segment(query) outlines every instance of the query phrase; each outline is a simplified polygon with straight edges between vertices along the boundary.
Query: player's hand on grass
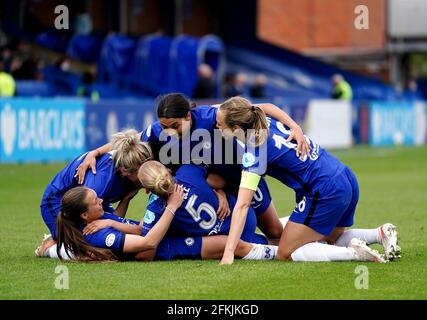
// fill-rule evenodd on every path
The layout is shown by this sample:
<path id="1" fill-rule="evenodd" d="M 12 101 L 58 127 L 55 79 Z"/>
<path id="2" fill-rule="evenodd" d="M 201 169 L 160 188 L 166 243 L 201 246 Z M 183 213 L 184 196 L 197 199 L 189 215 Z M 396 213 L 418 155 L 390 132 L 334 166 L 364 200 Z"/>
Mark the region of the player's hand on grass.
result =
<path id="1" fill-rule="evenodd" d="M 300 126 L 297 125 L 291 129 L 291 132 L 286 142 L 291 142 L 289 141 L 295 140 L 297 143 L 296 155 L 299 157 L 306 158 L 304 157 L 308 156 L 310 150 L 310 146 L 306 139 L 302 130 Z"/>
<path id="2" fill-rule="evenodd" d="M 173 193 L 169 196 L 167 203 L 167 207 L 168 207 L 174 211 L 176 211 L 182 204 L 184 200 L 184 193 L 183 186 L 181 185 L 175 184 Z"/>
<path id="3" fill-rule="evenodd" d="M 223 190 L 214 190 L 218 198 L 219 202 L 219 206 L 217 211 L 217 215 L 220 220 L 223 220 L 230 215 L 231 212 L 229 206 L 226 195 Z"/>
<path id="4" fill-rule="evenodd" d="M 234 261 L 234 254 L 230 253 L 224 252 L 224 254 L 220 262 L 220 265 L 231 265 Z"/>
<path id="5" fill-rule="evenodd" d="M 112 226 L 112 224 L 113 220 L 109 219 L 104 219 L 102 220 L 97 220 L 90 223 L 83 229 L 83 235 L 87 235 L 92 234 L 102 229 L 104 229 Z"/>
<path id="6" fill-rule="evenodd" d="M 96 174 L 96 157 L 99 153 L 95 150 L 96 151 L 90 151 L 86 156 L 84 160 L 78 167 L 76 173 L 74 177 L 78 177 L 78 184 L 83 184 L 86 172 L 90 166 L 91 169 L 93 174 Z"/>

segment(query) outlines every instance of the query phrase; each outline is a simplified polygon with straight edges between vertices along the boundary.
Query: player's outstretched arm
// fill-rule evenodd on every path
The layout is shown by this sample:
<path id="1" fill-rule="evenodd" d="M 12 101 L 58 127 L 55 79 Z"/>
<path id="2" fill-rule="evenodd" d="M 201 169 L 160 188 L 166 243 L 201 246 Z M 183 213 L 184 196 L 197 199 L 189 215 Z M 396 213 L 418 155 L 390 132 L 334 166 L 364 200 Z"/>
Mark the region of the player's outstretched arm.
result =
<path id="1" fill-rule="evenodd" d="M 84 160 L 78 167 L 76 171 L 75 177 L 78 177 L 78 184 L 83 184 L 86 172 L 90 167 L 94 175 L 95 173 L 96 175 L 96 157 L 103 155 L 111 151 L 112 149 L 112 143 L 108 143 L 91 151 L 89 151 Z M 141 138 L 142 132 L 141 132 L 136 135 L 136 136 L 139 141 Z"/>
<path id="2" fill-rule="evenodd" d="M 310 151 L 310 147 L 305 138 L 302 130 L 300 126 L 284 111 L 273 104 L 269 103 L 263 104 L 257 104 L 257 106 L 261 108 L 266 114 L 276 119 L 291 129 L 291 133 L 287 140 L 288 141 L 295 140 L 297 143 L 297 147 L 296 152 L 298 157 L 308 155 L 309 151 Z"/>
<path id="3" fill-rule="evenodd" d="M 145 237 L 134 235 L 126 235 L 123 250 L 123 252 L 128 253 L 133 253 L 142 251 L 155 249 L 163 238 L 169 228 L 171 222 L 172 222 L 175 212 L 181 205 L 184 199 L 184 192 L 182 186 L 176 184 L 175 187 L 174 192 L 169 196 L 166 208 L 162 215 L 160 219 L 148 233 Z"/>
<path id="4" fill-rule="evenodd" d="M 249 189 L 243 188 L 241 187 L 239 190 L 238 197 L 237 201 L 232 213 L 232 217 L 229 235 L 228 236 L 223 256 L 220 263 L 222 265 L 228 264 L 232 264 L 234 260 L 234 253 L 239 242 L 246 220 L 251 201 L 253 197 L 254 191 Z"/>
<path id="5" fill-rule="evenodd" d="M 142 226 L 142 224 L 139 225 L 122 223 L 111 219 L 104 219 L 100 220 L 97 220 L 90 223 L 83 229 L 83 235 L 87 235 L 92 234 L 102 229 L 106 228 L 111 227 L 117 230 L 126 234 L 141 234 Z"/>

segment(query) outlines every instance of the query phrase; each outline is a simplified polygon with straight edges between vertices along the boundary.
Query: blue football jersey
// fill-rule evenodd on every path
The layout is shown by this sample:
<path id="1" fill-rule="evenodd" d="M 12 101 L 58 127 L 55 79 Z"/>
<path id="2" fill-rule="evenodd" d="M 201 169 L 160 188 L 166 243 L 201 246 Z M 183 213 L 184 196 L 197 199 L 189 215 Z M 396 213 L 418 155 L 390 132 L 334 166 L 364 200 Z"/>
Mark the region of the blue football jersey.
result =
<path id="1" fill-rule="evenodd" d="M 149 142 L 157 159 L 159 159 L 159 154 L 162 147 L 168 144 L 169 156 L 173 153 L 179 155 L 177 165 L 188 163 L 199 164 L 203 164 L 207 166 L 209 172 L 218 174 L 227 180 L 226 191 L 237 194 L 241 173 L 236 143 L 232 140 L 227 140 L 223 139 L 221 133 L 216 127 L 216 116 L 218 108 L 204 105 L 191 110 L 192 124 L 190 132 L 190 139 L 179 139 L 176 137 L 169 137 L 166 139 L 160 139 L 163 128 L 158 120 L 141 133 L 141 141 Z M 170 166 L 175 173 L 179 166 Z M 162 158 L 162 163 L 169 166 L 169 163 L 165 163 L 164 158 Z"/>
<path id="2" fill-rule="evenodd" d="M 98 158 L 96 165 L 97 172 L 95 176 L 90 169 L 87 171 L 83 185 L 94 190 L 97 193 L 98 197 L 103 199 L 103 206 L 105 211 L 113 211 L 111 204 L 121 199 L 126 193 L 126 184 L 116 171 L 111 154 L 108 153 Z M 60 210 L 61 200 L 65 192 L 74 187 L 78 186 L 77 178 L 75 176 L 77 167 L 83 162 L 86 155 L 85 153 L 72 161 L 54 177 L 45 190 L 42 200 L 41 206 L 47 206 L 51 214 L 56 217 Z"/>
<path id="3" fill-rule="evenodd" d="M 169 136 L 166 133 L 162 134 L 163 129 L 159 121 L 155 122 L 142 132 L 141 137 L 141 141 L 149 142 L 156 157 L 160 154 L 163 146 L 168 147 L 163 149 L 168 152 L 171 157 L 171 163 L 176 165 L 185 163 L 208 164 L 213 163 L 215 153 L 212 148 L 216 144 L 221 143 L 221 135 L 218 134 L 216 142 L 214 138 L 214 130 L 216 127 L 216 116 L 217 108 L 209 106 L 200 106 L 191 110 L 192 125 L 189 136 L 181 138 Z M 167 164 L 164 160 L 162 157 L 162 163 Z"/>
<path id="4" fill-rule="evenodd" d="M 269 135 L 267 140 L 260 146 L 254 147 L 249 144 L 238 143 L 242 157 L 242 169 L 260 175 L 266 174 L 275 178 L 296 191 L 297 199 L 305 192 L 311 193 L 321 188 L 323 183 L 327 183 L 330 178 L 343 171 L 345 167 L 341 162 L 306 136 L 306 140 L 310 145 L 311 149 L 309 154 L 303 158 L 296 155 L 296 141 L 286 141 L 290 134 L 290 130 L 281 123 L 267 116 L 269 126 Z"/>
<path id="5" fill-rule="evenodd" d="M 219 206 L 218 198 L 213 190 L 208 184 L 205 179 L 207 174 L 206 168 L 194 165 L 182 165 L 178 170 L 175 177 L 178 184 L 183 185 L 185 194 L 183 203 L 177 211 L 169 229 L 169 234 L 176 235 L 189 235 L 198 236 L 207 235 L 216 228 L 222 224 L 217 218 L 217 210 Z M 166 207 L 166 201 L 152 194 L 149 200 L 146 213 L 144 217 L 143 231 L 143 235 L 147 233 L 151 228 L 160 218 Z"/>
<path id="6" fill-rule="evenodd" d="M 205 180 L 207 174 L 206 167 L 189 164 L 191 165 L 182 165 L 177 172 L 175 177 L 178 184 L 183 186 L 185 194 L 184 202 L 177 210 L 168 232 L 168 236 L 204 236 L 220 234 L 228 234 L 231 222 L 231 215 L 223 220 L 218 219 L 217 212 L 219 205 L 218 199 L 215 193 Z M 151 193 L 144 218 L 142 235 L 146 235 L 151 228 L 157 223 L 164 211 L 166 206 L 166 201 Z M 255 232 L 256 222 L 255 214 L 252 207 L 249 212 L 247 221 L 243 232 L 242 239 L 246 240 L 250 240 Z M 236 200 L 234 196 L 229 196 L 228 200 L 231 211 L 233 209 Z"/>
<path id="7" fill-rule="evenodd" d="M 122 253 L 125 239 L 125 234 L 112 227 L 108 227 L 100 230 L 92 234 L 84 236 L 85 240 L 91 245 L 95 247 L 100 248 L 110 249 L 117 253 Z M 121 223 L 128 224 L 134 224 L 138 226 L 139 222 L 133 220 L 127 219 L 122 218 L 116 215 L 109 213 L 104 213 L 100 219 L 109 219 L 117 221 Z M 85 226 L 81 226 L 81 230 L 83 230 Z"/>

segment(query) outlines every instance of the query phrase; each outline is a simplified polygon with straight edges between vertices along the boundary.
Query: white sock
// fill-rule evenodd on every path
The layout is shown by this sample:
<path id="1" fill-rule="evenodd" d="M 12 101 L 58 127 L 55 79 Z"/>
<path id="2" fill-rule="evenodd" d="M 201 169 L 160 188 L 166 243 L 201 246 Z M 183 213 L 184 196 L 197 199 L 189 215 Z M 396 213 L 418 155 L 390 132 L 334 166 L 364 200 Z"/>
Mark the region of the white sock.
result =
<path id="1" fill-rule="evenodd" d="M 270 245 L 256 244 L 252 244 L 252 248 L 248 254 L 244 257 L 241 259 L 248 260 L 274 260 L 277 254 L 278 246 Z"/>
<path id="2" fill-rule="evenodd" d="M 279 218 L 279 219 L 282 224 L 282 225 L 284 229 L 286 225 L 289 220 L 290 216 L 286 216 L 286 217 Z"/>
<path id="3" fill-rule="evenodd" d="M 59 258 L 57 254 L 57 244 L 56 244 L 52 246 L 45 251 L 44 256 L 47 257 L 55 259 Z M 65 260 L 72 260 L 73 256 L 74 257 L 72 253 L 70 251 L 68 256 L 64 246 L 62 246 L 60 252 L 60 254 L 64 261 Z M 69 257 L 71 256 L 72 258 Z"/>
<path id="4" fill-rule="evenodd" d="M 378 229 L 351 229 L 343 232 L 343 233 L 337 240 L 335 244 L 336 246 L 347 247 L 350 243 L 350 242 L 353 238 L 357 238 L 366 242 L 366 244 L 380 243 L 380 234 Z"/>
<path id="5" fill-rule="evenodd" d="M 317 262 L 343 261 L 355 260 L 355 253 L 354 249 L 325 244 L 316 242 L 312 242 L 304 245 L 296 250 L 291 254 L 292 261 Z"/>

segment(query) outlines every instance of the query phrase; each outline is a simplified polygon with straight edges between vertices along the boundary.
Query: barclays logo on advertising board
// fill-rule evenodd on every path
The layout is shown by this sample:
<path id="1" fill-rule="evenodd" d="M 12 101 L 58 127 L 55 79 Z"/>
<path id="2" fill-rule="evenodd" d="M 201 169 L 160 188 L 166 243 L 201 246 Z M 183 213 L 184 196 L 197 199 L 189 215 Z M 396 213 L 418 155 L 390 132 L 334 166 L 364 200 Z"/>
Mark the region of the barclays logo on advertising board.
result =
<path id="1" fill-rule="evenodd" d="M 0 105 L 1 142 L 0 155 L 1 162 L 29 161 L 46 161 L 55 160 L 59 161 L 68 160 L 84 150 L 85 144 L 85 134 L 84 130 L 85 120 L 84 104 L 79 101 L 69 101 L 61 102 L 53 100 L 45 101 L 39 101 L 23 99 L 14 99 Z"/>
<path id="2" fill-rule="evenodd" d="M 47 110 L 20 110 L 18 114 L 18 148 L 21 150 L 33 149 L 34 150 L 56 150 L 82 148 L 84 147 L 84 129 L 82 126 L 82 122 L 84 115 L 84 111 L 66 111 L 49 109 Z"/>

